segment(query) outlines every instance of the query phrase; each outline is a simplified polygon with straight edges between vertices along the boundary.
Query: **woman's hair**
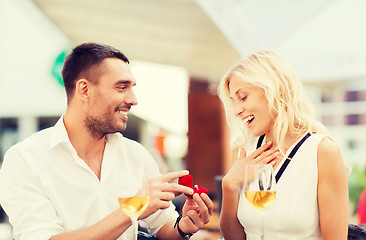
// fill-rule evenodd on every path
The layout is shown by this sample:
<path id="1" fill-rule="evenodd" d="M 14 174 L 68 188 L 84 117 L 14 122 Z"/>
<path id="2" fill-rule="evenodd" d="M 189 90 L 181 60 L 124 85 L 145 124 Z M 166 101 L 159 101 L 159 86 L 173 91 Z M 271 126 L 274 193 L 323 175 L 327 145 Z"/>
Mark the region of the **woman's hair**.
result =
<path id="1" fill-rule="evenodd" d="M 241 120 L 234 115 L 232 102 L 229 92 L 229 84 L 233 76 L 238 77 L 243 83 L 263 89 L 268 102 L 269 110 L 273 118 L 274 125 L 273 129 L 274 133 L 274 140 L 277 142 L 281 152 L 283 152 L 284 141 L 285 137 L 288 132 L 295 135 L 303 133 L 305 131 L 324 133 L 328 132 L 325 126 L 315 118 L 315 112 L 310 102 L 304 93 L 302 84 L 288 60 L 279 54 L 271 50 L 258 50 L 246 58 L 235 65 L 224 75 L 219 84 L 218 91 L 219 96 L 224 106 L 228 122 L 233 136 L 233 147 L 247 143 L 251 137 Z"/>

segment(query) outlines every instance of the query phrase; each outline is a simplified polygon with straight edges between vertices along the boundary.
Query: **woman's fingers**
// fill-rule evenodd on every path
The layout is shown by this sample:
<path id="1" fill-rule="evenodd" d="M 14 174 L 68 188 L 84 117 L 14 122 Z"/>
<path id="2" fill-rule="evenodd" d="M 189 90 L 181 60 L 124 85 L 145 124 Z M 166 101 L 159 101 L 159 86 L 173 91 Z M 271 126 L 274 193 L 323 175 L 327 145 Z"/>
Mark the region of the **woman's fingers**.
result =
<path id="1" fill-rule="evenodd" d="M 264 151 L 265 152 L 272 144 L 271 140 L 270 142 L 268 142 L 263 145 L 257 149 L 251 154 L 248 156 L 254 159 L 261 155 Z"/>
<path id="2" fill-rule="evenodd" d="M 276 148 L 272 149 L 271 149 L 264 152 L 257 158 L 258 162 L 258 163 L 265 164 L 269 163 L 277 158 L 279 154 L 279 150 Z"/>
<path id="3" fill-rule="evenodd" d="M 254 151 L 251 155 L 248 156 L 248 159 L 247 164 L 267 164 L 271 162 L 276 159 L 279 155 L 279 151 L 278 148 L 276 148 L 268 149 L 272 146 L 272 142 L 267 142 L 269 143 L 266 143 L 262 146 Z"/>

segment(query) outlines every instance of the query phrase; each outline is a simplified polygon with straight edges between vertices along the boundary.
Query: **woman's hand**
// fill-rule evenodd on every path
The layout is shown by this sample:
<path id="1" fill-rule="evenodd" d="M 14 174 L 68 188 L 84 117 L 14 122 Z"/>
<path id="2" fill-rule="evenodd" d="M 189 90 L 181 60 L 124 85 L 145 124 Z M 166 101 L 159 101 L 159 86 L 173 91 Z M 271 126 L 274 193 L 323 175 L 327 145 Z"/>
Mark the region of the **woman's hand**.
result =
<path id="1" fill-rule="evenodd" d="M 239 149 L 238 157 L 229 171 L 224 177 L 222 183 L 224 188 L 228 188 L 236 192 L 243 184 L 244 176 L 246 165 L 251 164 L 275 164 L 275 160 L 279 154 L 279 150 L 276 148 L 270 149 L 272 142 L 268 142 L 256 150 L 251 154 L 249 156 L 245 156 L 245 152 L 243 149 Z"/>

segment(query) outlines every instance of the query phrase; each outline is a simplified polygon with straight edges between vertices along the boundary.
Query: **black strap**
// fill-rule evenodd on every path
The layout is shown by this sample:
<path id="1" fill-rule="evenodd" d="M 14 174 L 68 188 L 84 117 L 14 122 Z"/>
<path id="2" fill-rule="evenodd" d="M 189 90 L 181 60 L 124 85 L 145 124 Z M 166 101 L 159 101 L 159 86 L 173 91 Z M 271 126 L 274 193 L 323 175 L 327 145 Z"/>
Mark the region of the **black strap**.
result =
<path id="1" fill-rule="evenodd" d="M 311 133 L 308 132 L 296 145 L 292 150 L 281 167 L 277 173 L 275 177 L 276 178 L 276 182 L 278 182 L 283 173 L 290 162 L 294 156 L 297 151 L 307 138 L 311 136 Z M 257 144 L 257 148 L 259 148 L 261 146 L 264 136 L 263 134 L 259 139 Z"/>
<path id="2" fill-rule="evenodd" d="M 257 143 L 257 148 L 256 146 L 257 149 L 261 146 L 265 136 L 265 134 L 264 134 L 260 136 Z"/>
<path id="3" fill-rule="evenodd" d="M 179 223 L 182 218 L 182 214 L 180 214 L 176 220 L 174 227 L 174 228 L 176 227 L 179 233 L 183 239 L 190 239 L 190 237 L 194 234 L 192 233 L 186 233 L 181 230 L 179 226 Z"/>

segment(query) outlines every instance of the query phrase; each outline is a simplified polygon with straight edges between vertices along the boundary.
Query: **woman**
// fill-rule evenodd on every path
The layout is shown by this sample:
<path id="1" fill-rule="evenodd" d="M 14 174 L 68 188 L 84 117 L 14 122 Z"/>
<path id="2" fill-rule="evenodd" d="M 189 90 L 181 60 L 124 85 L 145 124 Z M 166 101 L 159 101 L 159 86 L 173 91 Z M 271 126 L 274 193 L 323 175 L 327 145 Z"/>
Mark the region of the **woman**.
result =
<path id="1" fill-rule="evenodd" d="M 303 92 L 302 85 L 291 66 L 285 58 L 276 52 L 268 50 L 259 50 L 234 66 L 222 79 L 219 86 L 219 95 L 224 105 L 230 127 L 237 140 L 234 144 L 240 149 L 237 159 L 222 180 L 223 199 L 220 220 L 220 229 L 225 240 L 251 239 L 259 239 L 260 231 L 261 213 L 251 208 L 246 201 L 241 188 L 243 184 L 245 168 L 246 164 L 272 164 L 275 175 L 279 172 L 288 156 L 298 142 L 302 143 L 278 180 L 276 198 L 272 206 L 264 212 L 264 231 L 266 239 L 322 239 L 326 240 L 347 239 L 348 213 L 348 187 L 346 170 L 339 148 L 330 138 L 324 125 L 316 120 L 310 103 Z"/>

